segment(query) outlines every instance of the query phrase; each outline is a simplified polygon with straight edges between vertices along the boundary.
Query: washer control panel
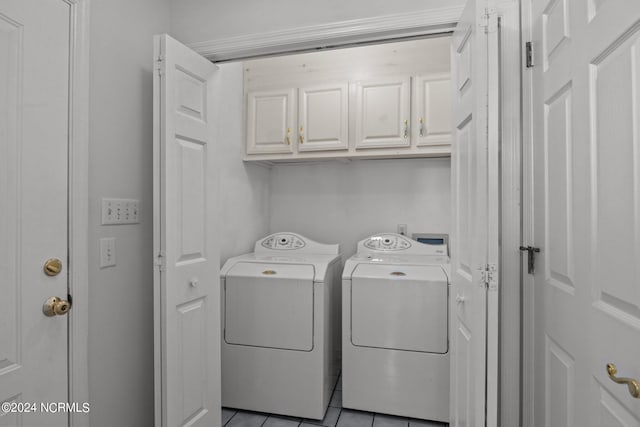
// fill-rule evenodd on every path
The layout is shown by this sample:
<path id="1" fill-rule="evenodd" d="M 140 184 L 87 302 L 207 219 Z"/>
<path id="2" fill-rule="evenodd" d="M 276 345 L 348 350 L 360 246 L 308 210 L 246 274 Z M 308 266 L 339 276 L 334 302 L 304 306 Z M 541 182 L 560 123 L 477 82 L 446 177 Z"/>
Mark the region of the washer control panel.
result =
<path id="1" fill-rule="evenodd" d="M 306 244 L 304 240 L 293 234 L 285 233 L 280 233 L 269 236 L 261 241 L 261 245 L 265 248 L 273 250 L 291 250 L 304 248 Z"/>
<path id="2" fill-rule="evenodd" d="M 425 255 L 438 256 L 447 255 L 447 244 L 422 244 L 403 235 L 392 233 L 375 234 L 359 242 L 357 252 L 361 256 L 380 254 L 386 254 L 386 256 Z"/>
<path id="3" fill-rule="evenodd" d="M 393 234 L 383 234 L 379 235 L 373 236 L 365 240 L 363 244 L 366 248 L 377 251 L 401 251 L 409 248 L 413 245 L 410 240 L 402 236 Z"/>

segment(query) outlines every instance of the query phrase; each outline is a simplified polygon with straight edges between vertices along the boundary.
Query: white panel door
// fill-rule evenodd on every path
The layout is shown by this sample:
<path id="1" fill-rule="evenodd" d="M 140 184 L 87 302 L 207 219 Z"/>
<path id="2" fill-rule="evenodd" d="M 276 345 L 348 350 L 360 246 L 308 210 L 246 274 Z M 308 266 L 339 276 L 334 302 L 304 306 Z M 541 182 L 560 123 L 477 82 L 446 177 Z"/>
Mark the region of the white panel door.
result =
<path id="1" fill-rule="evenodd" d="M 497 349 L 497 252 L 498 238 L 494 224 L 498 218 L 489 218 L 491 212 L 497 208 L 497 202 L 489 199 L 497 193 L 498 184 L 496 160 L 497 156 L 495 131 L 498 123 L 496 98 L 488 95 L 490 84 L 497 75 L 498 61 L 492 57 L 497 51 L 497 42 L 494 37 L 497 29 L 495 16 L 485 19 L 485 0 L 469 0 L 454 33 L 452 43 L 452 100 L 453 104 L 452 185 L 453 224 L 451 246 L 452 261 L 451 324 L 451 412 L 450 425 L 455 426 L 485 426 L 496 425 L 497 397 L 496 383 Z M 487 265 L 492 265 L 491 280 L 486 280 Z M 492 87 L 496 94 L 498 88 Z M 488 22 L 488 28 L 482 28 Z"/>
<path id="2" fill-rule="evenodd" d="M 298 140 L 298 151 L 344 150 L 348 149 L 348 85 L 343 83 L 299 88 Z"/>
<path id="3" fill-rule="evenodd" d="M 355 149 L 394 147 L 410 147 L 410 78 L 400 77 L 402 78 L 387 78 L 370 81 L 354 83 L 355 91 Z"/>
<path id="4" fill-rule="evenodd" d="M 67 300 L 68 278 L 68 193 L 69 93 L 71 48 L 70 41 L 71 6 L 64 0 L 1 0 L 0 5 L 0 292 L 4 301 L 0 310 L 0 402 L 10 402 L 9 407 L 0 409 L 0 426 L 68 426 L 68 413 L 47 413 L 39 404 L 51 402 L 68 402 L 68 315 L 44 316 L 43 304 L 49 297 L 57 296 Z M 43 270 L 45 260 L 58 257 L 63 269 L 56 276 L 47 276 Z M 26 411 L 18 405 L 29 404 Z"/>
<path id="5" fill-rule="evenodd" d="M 640 69 L 637 62 L 640 55 L 640 1 L 588 1 L 546 0 L 532 3 L 534 44 L 539 52 L 533 72 L 534 211 L 535 245 L 540 248 L 535 267 L 535 346 L 534 387 L 535 405 L 533 426 L 640 426 L 640 400 L 630 395 L 627 386 L 614 383 L 607 374 L 606 365 L 611 362 L 618 367 L 618 376 L 640 379 Z"/>
<path id="6" fill-rule="evenodd" d="M 256 91 L 247 93 L 246 142 L 246 154 L 287 153 L 293 152 L 293 140 L 296 136 L 295 131 L 296 124 L 295 117 L 297 112 L 295 106 L 295 89 L 289 89 L 266 91 Z"/>
<path id="7" fill-rule="evenodd" d="M 412 136 L 416 146 L 424 146 L 450 144 L 451 140 L 451 84 L 449 74 L 433 74 L 413 77 L 412 98 L 414 105 L 412 116 Z"/>
<path id="8" fill-rule="evenodd" d="M 214 79 L 218 67 L 165 34 L 154 38 L 157 69 L 154 75 L 154 248 L 157 265 L 154 280 L 155 318 L 155 352 L 156 426 L 221 426 L 220 373 L 220 328 L 219 249 L 217 245 L 218 208 L 217 203 L 218 176 L 214 136 Z"/>

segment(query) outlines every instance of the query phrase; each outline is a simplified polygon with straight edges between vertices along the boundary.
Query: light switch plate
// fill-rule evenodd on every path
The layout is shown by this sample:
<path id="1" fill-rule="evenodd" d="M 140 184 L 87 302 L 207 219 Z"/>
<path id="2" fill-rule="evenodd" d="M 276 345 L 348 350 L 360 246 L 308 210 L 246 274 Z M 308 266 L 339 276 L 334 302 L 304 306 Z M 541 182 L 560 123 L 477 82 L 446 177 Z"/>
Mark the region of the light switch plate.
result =
<path id="1" fill-rule="evenodd" d="M 114 199 L 102 198 L 102 225 L 139 224 L 139 200 L 135 199 Z"/>
<path id="2" fill-rule="evenodd" d="M 116 265 L 115 254 L 115 238 L 111 237 L 112 238 L 102 238 L 99 240 L 100 244 L 100 268 L 110 267 Z"/>

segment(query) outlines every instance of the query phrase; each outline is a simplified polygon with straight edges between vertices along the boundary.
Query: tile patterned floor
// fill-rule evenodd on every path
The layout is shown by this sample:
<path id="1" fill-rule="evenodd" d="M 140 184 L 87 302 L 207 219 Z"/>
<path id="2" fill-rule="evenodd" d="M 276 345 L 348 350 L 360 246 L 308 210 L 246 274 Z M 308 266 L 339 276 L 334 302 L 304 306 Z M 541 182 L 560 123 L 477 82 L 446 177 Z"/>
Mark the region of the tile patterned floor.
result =
<path id="1" fill-rule="evenodd" d="M 323 420 L 314 420 L 251 412 L 226 408 L 222 409 L 222 426 L 227 427 L 316 427 L 320 426 L 329 427 L 447 427 L 449 424 L 430 421 L 407 418 L 342 408 L 342 390 L 340 378 L 334 390 L 327 412 Z"/>

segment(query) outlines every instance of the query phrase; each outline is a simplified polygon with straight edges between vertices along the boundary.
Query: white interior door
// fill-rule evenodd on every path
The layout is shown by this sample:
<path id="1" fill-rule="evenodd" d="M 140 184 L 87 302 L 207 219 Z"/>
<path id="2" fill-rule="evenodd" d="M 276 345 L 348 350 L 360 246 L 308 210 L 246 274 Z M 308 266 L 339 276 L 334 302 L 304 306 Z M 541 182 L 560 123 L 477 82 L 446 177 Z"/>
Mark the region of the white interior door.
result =
<path id="1" fill-rule="evenodd" d="M 218 67 L 165 34 L 154 39 L 157 68 L 154 74 L 154 248 L 157 267 L 154 276 L 156 426 L 221 426 L 220 374 L 220 329 L 219 250 L 217 243 L 218 208 L 217 201 L 218 185 L 214 135 L 214 81 Z"/>
<path id="2" fill-rule="evenodd" d="M 640 52 L 640 3 L 636 1 L 587 1 L 552 0 L 532 2 L 534 45 L 538 53 L 533 70 L 534 209 L 535 245 L 541 248 L 535 267 L 535 349 L 534 384 L 535 402 L 533 426 L 640 426 L 640 400 L 630 395 L 627 386 L 614 383 L 607 375 L 606 364 L 615 363 L 620 375 L 640 381 L 640 72 L 637 62 Z"/>
<path id="3" fill-rule="evenodd" d="M 497 21 L 494 15 L 486 16 L 486 2 L 481 0 L 469 0 L 454 33 L 452 41 L 452 102 L 453 106 L 452 171 L 453 228 L 452 233 L 451 352 L 451 426 L 482 426 L 496 424 L 497 396 L 497 245 L 497 188 L 497 111 L 497 41 L 496 37 Z"/>
<path id="4" fill-rule="evenodd" d="M 0 426 L 67 426 L 68 413 L 47 413 L 39 403 L 66 402 L 68 398 L 68 315 L 44 316 L 43 302 L 54 295 L 67 300 L 68 278 L 67 180 L 68 170 L 70 29 L 71 7 L 66 1 L 2 0 L 0 4 L 0 292 L 4 300 L 0 313 L 0 401 L 14 404 L 0 410 Z M 47 276 L 43 269 L 46 259 L 58 258 L 62 269 L 57 275 Z"/>

